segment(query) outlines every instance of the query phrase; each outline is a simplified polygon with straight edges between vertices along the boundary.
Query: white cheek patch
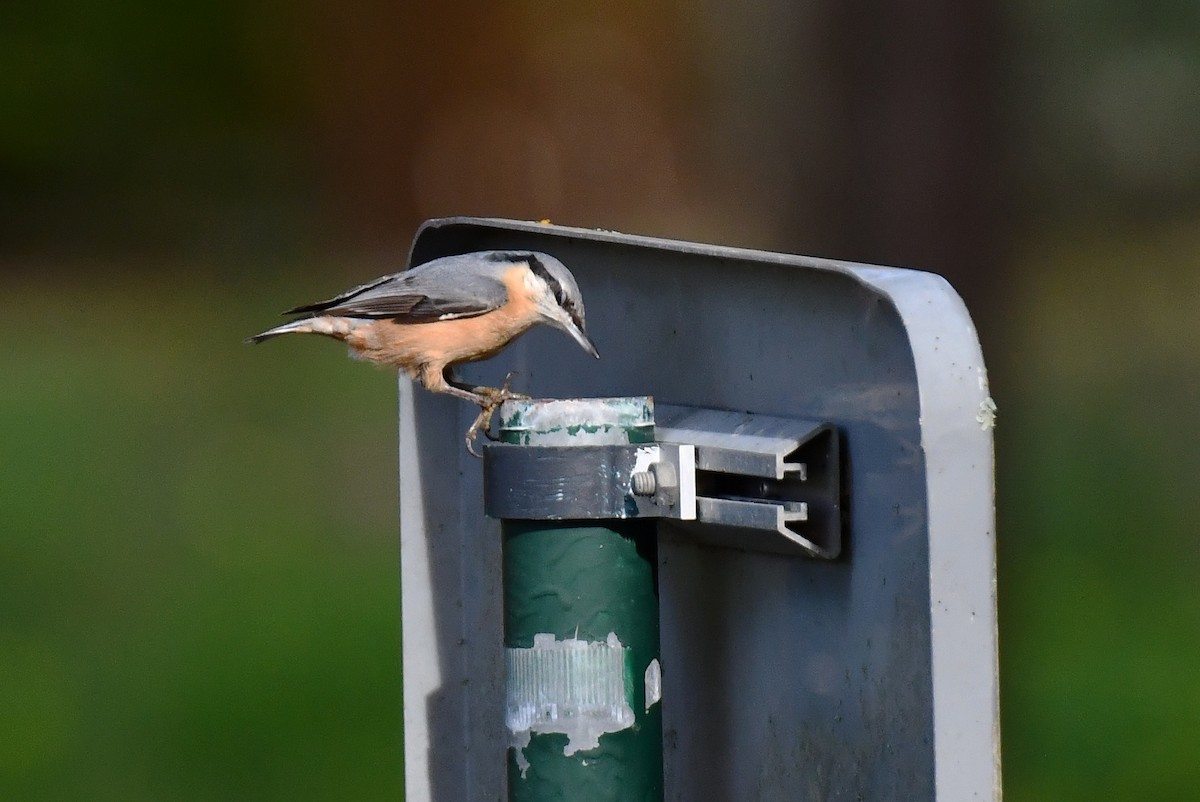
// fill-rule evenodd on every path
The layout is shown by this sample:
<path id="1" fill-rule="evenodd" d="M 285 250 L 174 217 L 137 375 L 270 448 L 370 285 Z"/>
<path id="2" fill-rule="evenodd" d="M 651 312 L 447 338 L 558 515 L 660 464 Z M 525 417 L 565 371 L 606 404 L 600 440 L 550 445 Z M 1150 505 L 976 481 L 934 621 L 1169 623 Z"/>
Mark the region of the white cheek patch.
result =
<path id="1" fill-rule="evenodd" d="M 548 293 L 548 286 L 545 281 L 526 266 L 523 277 L 524 286 L 531 296 L 538 296 Z"/>

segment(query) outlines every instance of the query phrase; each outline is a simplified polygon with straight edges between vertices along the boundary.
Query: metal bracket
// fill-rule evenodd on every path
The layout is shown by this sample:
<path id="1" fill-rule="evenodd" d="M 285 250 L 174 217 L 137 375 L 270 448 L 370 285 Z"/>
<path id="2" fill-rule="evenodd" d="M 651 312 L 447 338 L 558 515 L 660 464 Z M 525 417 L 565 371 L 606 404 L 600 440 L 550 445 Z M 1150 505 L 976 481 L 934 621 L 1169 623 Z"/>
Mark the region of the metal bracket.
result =
<path id="1" fill-rule="evenodd" d="M 841 541 L 839 437 L 832 424 L 684 406 L 656 405 L 656 443 L 639 445 L 539 447 L 495 444 L 485 447 L 484 500 L 486 513 L 495 518 L 546 520 L 582 520 L 656 517 L 664 519 L 702 542 L 739 549 L 832 558 L 839 554 Z"/>
<path id="2" fill-rule="evenodd" d="M 528 520 L 584 520 L 659 517 L 695 519 L 696 508 L 694 458 L 694 447 L 673 444 L 550 446 L 531 446 L 497 443 L 484 446 L 484 505 L 489 517 Z M 666 475 L 669 470 L 684 481 L 671 482 Z"/>
<path id="3" fill-rule="evenodd" d="M 680 522 L 679 527 L 703 542 L 740 549 L 805 555 L 829 559 L 839 556 L 842 537 L 840 439 L 835 425 L 805 420 L 695 407 L 656 404 L 656 439 L 668 443 L 686 443 L 695 447 L 697 510 L 695 523 Z"/>

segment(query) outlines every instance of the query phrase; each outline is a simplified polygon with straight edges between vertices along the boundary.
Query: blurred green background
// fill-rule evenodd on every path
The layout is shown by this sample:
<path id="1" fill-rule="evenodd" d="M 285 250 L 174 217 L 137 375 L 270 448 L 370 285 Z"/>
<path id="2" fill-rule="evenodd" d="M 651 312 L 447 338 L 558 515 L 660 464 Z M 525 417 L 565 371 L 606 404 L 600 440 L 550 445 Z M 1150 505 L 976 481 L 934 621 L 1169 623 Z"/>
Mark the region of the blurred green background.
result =
<path id="1" fill-rule="evenodd" d="M 1200 462 L 1192 415 L 1200 401 L 1200 6 L 1187 0 L 894 4 L 880 0 L 737 3 L 465 3 L 427 7 L 374 0 L 165 4 L 141 0 L 43 0 L 0 7 L 0 799 L 398 799 L 402 792 L 394 376 L 349 361 L 329 342 L 281 341 L 267 351 L 242 347 L 241 338 L 274 323 L 273 312 L 399 267 L 419 221 L 452 213 L 506 216 L 931 269 L 949 276 L 977 318 L 997 400 L 1004 784 L 1009 800 L 1200 799 L 1200 600 L 1195 488 Z"/>

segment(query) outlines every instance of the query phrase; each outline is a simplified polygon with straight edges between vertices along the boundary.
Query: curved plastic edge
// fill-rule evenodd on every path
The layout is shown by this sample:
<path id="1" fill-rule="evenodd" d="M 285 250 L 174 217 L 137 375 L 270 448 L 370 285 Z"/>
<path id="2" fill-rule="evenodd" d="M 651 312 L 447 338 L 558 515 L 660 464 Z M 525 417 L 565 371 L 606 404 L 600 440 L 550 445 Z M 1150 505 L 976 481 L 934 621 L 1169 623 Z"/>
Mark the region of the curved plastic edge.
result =
<path id="1" fill-rule="evenodd" d="M 409 252 L 409 264 L 426 234 L 450 228 L 473 228 L 496 229 L 531 233 L 539 235 L 658 249 L 704 256 L 809 268 L 842 274 L 854 279 L 868 288 L 879 289 L 873 281 L 865 280 L 861 274 L 865 271 L 894 271 L 934 278 L 944 283 L 944 279 L 934 274 L 908 268 L 882 267 L 838 260 L 814 257 L 629 234 L 603 229 L 590 229 L 530 221 L 524 221 L 495 218 L 450 217 L 426 220 L 418 229 Z M 890 297 L 886 292 L 879 292 L 884 298 Z"/>
<path id="2" fill-rule="evenodd" d="M 883 268 L 856 267 L 854 273 L 887 297 L 898 311 L 908 334 L 918 380 L 923 448 L 926 460 L 929 530 L 931 627 L 936 799 L 1000 801 L 1001 785 L 995 543 L 994 427 L 996 407 L 990 398 L 987 374 L 975 328 L 960 297 L 942 277 Z"/>

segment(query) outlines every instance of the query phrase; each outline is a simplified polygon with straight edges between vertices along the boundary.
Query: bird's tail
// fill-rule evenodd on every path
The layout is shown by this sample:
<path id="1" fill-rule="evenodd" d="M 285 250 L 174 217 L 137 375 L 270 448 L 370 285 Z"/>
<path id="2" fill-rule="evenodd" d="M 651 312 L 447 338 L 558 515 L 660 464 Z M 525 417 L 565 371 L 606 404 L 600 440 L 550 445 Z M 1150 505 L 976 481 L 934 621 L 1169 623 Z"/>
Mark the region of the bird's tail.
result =
<path id="1" fill-rule="evenodd" d="M 294 333 L 314 333 L 332 337 L 339 340 L 344 340 L 355 327 L 356 321 L 343 317 L 320 316 L 292 321 L 247 338 L 244 342 L 249 343 L 258 343 L 283 334 Z"/>

